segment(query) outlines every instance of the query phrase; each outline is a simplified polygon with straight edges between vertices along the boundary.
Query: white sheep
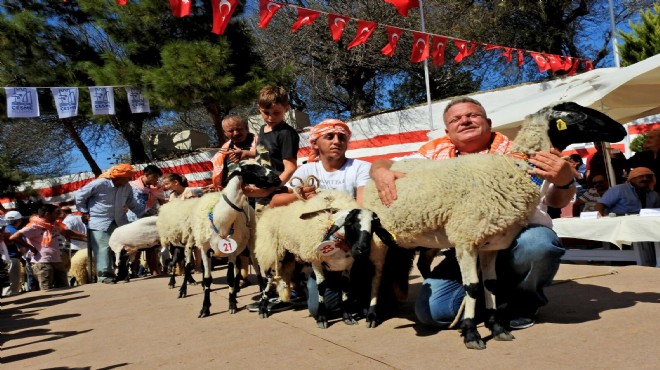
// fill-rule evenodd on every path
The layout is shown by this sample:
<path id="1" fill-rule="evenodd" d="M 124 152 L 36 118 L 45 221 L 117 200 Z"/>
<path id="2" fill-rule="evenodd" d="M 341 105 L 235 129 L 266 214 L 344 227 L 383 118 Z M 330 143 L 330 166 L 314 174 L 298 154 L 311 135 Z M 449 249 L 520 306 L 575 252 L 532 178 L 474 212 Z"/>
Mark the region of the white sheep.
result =
<path id="1" fill-rule="evenodd" d="M 151 216 L 138 219 L 128 224 L 116 228 L 111 235 L 108 242 L 110 249 L 114 252 L 116 272 L 114 282 L 124 279 L 127 281 L 131 278 L 127 268 L 126 258 L 130 259 L 131 263 L 135 259 L 135 255 L 141 250 L 153 247 L 159 244 L 160 238 L 157 226 L 158 216 Z"/>
<path id="2" fill-rule="evenodd" d="M 82 285 L 90 283 L 89 278 L 89 263 L 88 252 L 86 248 L 77 252 L 72 256 L 71 261 L 71 266 L 68 274 L 72 277 L 70 284 L 72 286 L 76 283 Z M 92 269 L 91 275 L 96 277 L 96 272 L 95 263 L 91 263 Z"/>
<path id="3" fill-rule="evenodd" d="M 324 280 L 324 270 L 348 272 L 356 258 L 384 253 L 384 247 L 379 251 L 371 247 L 372 230 L 380 227 L 377 217 L 370 211 L 358 208 L 357 202 L 347 193 L 333 190 L 322 190 L 314 197 L 307 201 L 297 201 L 286 206 L 270 208 L 263 212 L 257 226 L 255 255 L 261 268 L 273 271 L 280 299 L 287 302 L 290 298 L 290 285 L 294 269 L 294 258 L 310 264 L 316 276 L 319 294 L 319 308 L 316 320 L 319 328 L 327 328 L 326 310 L 324 300 L 325 287 Z M 345 291 L 342 297 L 342 316 L 345 323 L 355 325 L 355 321 L 347 310 L 348 298 Z M 264 290 L 258 313 L 263 318 L 267 317 L 267 297 Z M 374 258 L 379 261 L 384 260 L 384 255 Z"/>
<path id="4" fill-rule="evenodd" d="M 484 349 L 485 345 L 476 329 L 474 318 L 476 297 L 474 293 L 479 282 L 477 264 L 478 256 L 484 280 L 495 280 L 495 258 L 497 250 L 508 248 L 516 236 L 526 224 L 532 212 L 539 203 L 540 189 L 532 180 L 530 164 L 524 158 L 542 150 L 548 151 L 552 147 L 562 150 L 571 143 L 598 141 L 616 142 L 624 138 L 625 132 L 621 125 L 599 112 L 573 103 L 563 103 L 540 111 L 527 117 L 516 139 L 509 155 L 472 154 L 445 161 L 417 160 L 396 161 L 391 170 L 407 173 L 405 177 L 397 180 L 397 200 L 389 207 L 383 206 L 373 181 L 367 184 L 364 194 L 364 205 L 378 214 L 384 227 L 395 236 L 397 244 L 406 248 L 421 246 L 432 248 L 455 247 L 466 292 L 464 318 L 461 328 L 467 348 Z M 495 294 L 485 284 L 486 307 L 490 316 L 486 320 L 486 326 L 492 331 L 493 339 L 510 341 L 514 337 L 507 331 L 496 311 Z"/>

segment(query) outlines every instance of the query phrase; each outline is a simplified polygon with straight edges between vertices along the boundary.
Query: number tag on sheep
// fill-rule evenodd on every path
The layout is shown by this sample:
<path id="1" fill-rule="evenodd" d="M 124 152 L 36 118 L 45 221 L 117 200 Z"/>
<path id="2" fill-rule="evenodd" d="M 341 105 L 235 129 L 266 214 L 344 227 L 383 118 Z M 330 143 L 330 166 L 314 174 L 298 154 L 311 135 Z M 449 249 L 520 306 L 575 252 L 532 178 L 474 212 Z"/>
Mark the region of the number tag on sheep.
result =
<path id="1" fill-rule="evenodd" d="M 238 247 L 237 243 L 234 239 L 228 238 L 225 239 L 219 239 L 217 243 L 217 247 L 222 253 L 227 254 L 232 254 L 237 251 Z"/>
<path id="2" fill-rule="evenodd" d="M 320 243 L 318 247 L 317 248 L 319 252 L 320 253 L 324 256 L 329 256 L 334 254 L 341 249 L 336 246 L 336 241 L 325 241 L 321 243 Z"/>

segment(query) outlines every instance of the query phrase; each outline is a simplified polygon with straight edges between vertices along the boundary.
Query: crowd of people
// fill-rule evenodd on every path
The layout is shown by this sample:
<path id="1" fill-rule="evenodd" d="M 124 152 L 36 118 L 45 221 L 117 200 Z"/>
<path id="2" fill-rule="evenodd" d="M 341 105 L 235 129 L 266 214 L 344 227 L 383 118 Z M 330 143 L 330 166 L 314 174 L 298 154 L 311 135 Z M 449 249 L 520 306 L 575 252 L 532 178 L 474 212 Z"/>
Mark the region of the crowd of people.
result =
<path id="1" fill-rule="evenodd" d="M 257 105 L 264 123 L 257 134 L 249 133 L 246 121 L 235 114 L 225 117 L 221 124 L 228 139 L 213 158 L 212 183 L 196 192 L 188 186 L 184 176 L 174 173 L 164 173 L 157 166 L 147 165 L 136 179 L 136 169 L 127 164 L 116 165 L 77 191 L 75 197 L 76 215 L 68 208 L 44 203 L 35 215 L 22 215 L 15 211 L 8 212 L 0 220 L 3 236 L 0 240 L 6 247 L 6 265 L 10 282 L 2 291 L 4 297 L 37 287 L 44 290 L 68 285 L 59 239 L 70 240 L 70 254 L 91 246 L 95 262 L 97 282 L 112 283 L 115 276 L 108 240 L 115 229 L 138 218 L 157 214 L 159 205 L 199 196 L 206 192 L 221 191 L 226 184 L 229 174 L 239 161 L 251 158 L 275 171 L 282 181 L 278 187 L 266 189 L 246 185 L 242 188 L 258 214 L 266 207 L 278 207 L 317 196 L 317 189 L 332 189 L 347 192 L 361 205 L 365 184 L 373 179 L 383 204 L 388 205 L 397 199 L 396 181 L 406 174 L 390 170 L 393 160 L 379 159 L 372 163 L 345 157 L 352 134 L 348 125 L 338 119 L 327 119 L 312 127 L 309 134 L 310 155 L 306 163 L 298 167 L 299 134 L 284 120 L 289 108 L 287 91 L 281 87 L 268 86 L 260 91 Z M 533 325 L 540 308 L 549 302 L 543 291 L 554 278 L 564 251 L 560 240 L 552 230 L 551 212 L 566 206 L 573 200 L 573 212 L 591 212 L 623 214 L 636 213 L 642 208 L 660 207 L 654 172 L 660 169 L 660 129 L 648 133 L 644 151 L 627 160 L 621 153 L 612 155 L 612 165 L 617 185 L 608 190 L 604 156 L 601 147 L 584 163 L 579 154 L 563 158 L 556 149 L 538 152 L 529 159 L 537 176 L 549 183 L 529 221 L 508 249 L 499 252 L 497 260 L 498 297 L 507 313 L 511 329 L 522 329 Z M 419 148 L 418 152 L 407 157 L 445 160 L 474 153 L 506 153 L 512 143 L 505 135 L 491 130 L 491 122 L 483 106 L 475 100 L 465 96 L 450 101 L 443 114 L 447 136 L 432 140 Z M 446 328 L 454 319 L 466 294 L 455 255 L 449 249 L 444 251 L 442 260 L 425 279 L 416 300 L 415 311 L 419 322 Z M 313 316 L 318 308 L 318 291 L 313 274 L 300 280 L 296 293 L 299 303 L 305 303 Z M 328 309 L 338 311 L 341 299 L 340 274 L 329 274 L 326 278 L 325 304 Z M 160 274 L 155 249 L 146 251 L 147 275 Z M 274 311 L 291 308 L 295 302 L 283 302 L 274 297 L 268 309 Z M 243 286 L 250 284 L 248 278 L 249 258 L 245 254 L 240 275 Z M 29 278 L 24 287 L 19 285 L 21 265 Z M 292 183 L 291 179 L 308 179 L 311 175 L 319 181 L 312 183 Z M 197 253 L 195 259 L 199 272 L 201 258 Z M 258 303 L 247 309 L 257 311 Z"/>

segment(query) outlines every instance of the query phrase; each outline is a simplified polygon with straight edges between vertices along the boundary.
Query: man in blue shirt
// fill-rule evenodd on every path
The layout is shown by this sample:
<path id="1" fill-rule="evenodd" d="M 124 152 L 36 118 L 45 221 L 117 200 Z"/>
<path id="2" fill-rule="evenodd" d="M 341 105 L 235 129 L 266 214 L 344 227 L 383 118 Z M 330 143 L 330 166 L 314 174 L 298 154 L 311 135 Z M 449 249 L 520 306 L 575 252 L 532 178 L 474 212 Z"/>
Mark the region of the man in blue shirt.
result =
<path id="1" fill-rule="evenodd" d="M 7 240 L 6 239 L 6 244 L 10 260 L 8 262 L 8 269 L 10 281 L 10 286 L 3 289 L 2 296 L 17 295 L 20 291 L 20 269 L 21 259 L 24 251 L 21 246 Z M 5 229 L 5 231 L 7 238 L 17 232 L 21 227 L 23 216 L 17 211 L 10 211 L 6 213 L 4 220 L 8 223 Z"/>
<path id="2" fill-rule="evenodd" d="M 655 183 L 655 175 L 649 168 L 643 167 L 637 167 L 631 171 L 625 184 L 616 185 L 605 192 L 594 208 L 603 216 L 610 213 L 621 215 L 639 213 L 641 208 L 660 208 L 660 196 L 653 190 Z"/>
<path id="3" fill-rule="evenodd" d="M 126 207 L 139 216 L 144 212 L 144 206 L 139 204 L 134 197 L 132 188 L 129 183 L 136 171 L 128 164 L 118 164 L 102 174 L 95 180 L 84 186 L 75 193 L 76 206 L 81 213 L 89 215 L 90 241 L 96 261 L 96 268 L 99 281 L 105 283 L 112 283 L 115 275 L 112 266 L 108 241 L 111 234 L 117 227 L 127 224 L 128 220 L 125 209 Z"/>

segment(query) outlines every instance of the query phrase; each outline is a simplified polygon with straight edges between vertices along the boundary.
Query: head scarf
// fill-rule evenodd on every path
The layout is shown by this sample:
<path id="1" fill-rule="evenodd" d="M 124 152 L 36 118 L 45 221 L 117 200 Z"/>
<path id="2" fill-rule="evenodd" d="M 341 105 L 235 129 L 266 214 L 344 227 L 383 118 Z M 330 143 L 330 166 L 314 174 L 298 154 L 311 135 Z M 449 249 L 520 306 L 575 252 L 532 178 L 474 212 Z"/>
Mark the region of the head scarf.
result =
<path id="1" fill-rule="evenodd" d="M 53 235 L 53 231 L 61 232 L 61 231 L 66 229 L 66 226 L 64 224 L 57 220 L 52 223 L 41 217 L 35 215 L 30 218 L 30 221 L 26 226 L 35 225 L 43 229 L 43 232 L 41 240 L 41 247 L 46 248 L 50 247 Z"/>
<path id="2" fill-rule="evenodd" d="M 309 141 L 312 146 L 315 144 L 319 137 L 329 133 L 344 134 L 349 142 L 352 134 L 349 127 L 342 121 L 337 119 L 326 119 L 311 128 L 309 136 Z M 308 162 L 318 161 L 319 157 L 319 153 L 317 149 L 312 148 L 310 153 L 308 157 Z"/>
<path id="3" fill-rule="evenodd" d="M 137 171 L 129 164 L 119 164 L 112 167 L 107 171 L 101 174 L 98 178 L 106 178 L 110 179 L 125 178 L 132 178 Z"/>
<path id="4" fill-rule="evenodd" d="M 631 179 L 644 175 L 653 175 L 649 188 L 654 190 L 655 182 L 656 182 L 655 175 L 653 171 L 646 167 L 637 167 L 633 169 L 632 169 L 628 176 L 628 178 L 627 182 L 630 182 Z"/>

